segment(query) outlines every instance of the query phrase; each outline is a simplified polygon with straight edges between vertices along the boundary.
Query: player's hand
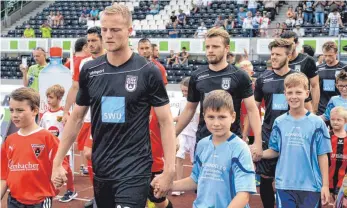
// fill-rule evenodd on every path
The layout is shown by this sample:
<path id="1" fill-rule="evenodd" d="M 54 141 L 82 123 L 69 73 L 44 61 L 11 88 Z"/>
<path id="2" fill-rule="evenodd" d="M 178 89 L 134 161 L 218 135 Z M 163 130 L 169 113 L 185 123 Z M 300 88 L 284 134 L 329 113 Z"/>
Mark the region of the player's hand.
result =
<path id="1" fill-rule="evenodd" d="M 325 186 L 323 186 L 321 190 L 321 202 L 323 206 L 328 204 L 329 202 L 330 196 L 329 187 Z"/>
<path id="2" fill-rule="evenodd" d="M 254 143 L 253 145 L 250 145 L 250 149 L 252 154 L 252 158 L 254 162 L 256 162 L 260 160 L 261 160 L 263 152 L 261 143 L 259 144 Z"/>
<path id="3" fill-rule="evenodd" d="M 242 139 L 244 141 L 248 144 L 249 142 L 249 138 L 247 136 L 243 136 Z"/>
<path id="4" fill-rule="evenodd" d="M 61 164 L 57 166 L 53 166 L 51 180 L 53 184 L 56 188 L 60 188 L 67 180 L 66 173 L 67 175 L 67 171 L 63 168 L 62 164 Z"/>
<path id="5" fill-rule="evenodd" d="M 165 172 L 155 177 L 151 183 L 152 187 L 154 187 L 155 188 L 154 195 L 157 198 L 161 198 L 167 195 L 168 191 L 170 190 L 173 184 L 173 181 L 174 173 L 165 173 Z"/>
<path id="6" fill-rule="evenodd" d="M 20 64 L 19 69 L 20 67 L 20 71 L 23 73 L 21 74 L 27 74 L 28 70 L 28 67 L 26 67 L 22 64 Z"/>
<path id="7" fill-rule="evenodd" d="M 335 194 L 334 193 L 330 193 L 329 203 L 336 205 L 335 204 L 335 199 L 336 201 Z"/>
<path id="8" fill-rule="evenodd" d="M 64 112 L 62 120 L 63 125 L 65 125 L 69 117 L 70 116 L 68 112 Z"/>

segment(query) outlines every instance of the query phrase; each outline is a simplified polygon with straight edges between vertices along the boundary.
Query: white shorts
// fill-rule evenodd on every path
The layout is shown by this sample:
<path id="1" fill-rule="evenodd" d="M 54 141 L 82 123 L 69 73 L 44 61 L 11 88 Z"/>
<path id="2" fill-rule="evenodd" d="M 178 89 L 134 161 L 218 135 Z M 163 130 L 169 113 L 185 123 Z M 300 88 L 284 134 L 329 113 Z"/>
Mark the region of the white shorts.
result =
<path id="1" fill-rule="evenodd" d="M 176 157 L 183 159 L 185 159 L 185 153 L 188 152 L 190 153 L 190 157 L 192 164 L 194 161 L 194 153 L 196 141 L 196 137 L 192 137 L 187 135 L 180 135 L 178 136 L 180 145 L 179 149 L 176 154 Z"/>

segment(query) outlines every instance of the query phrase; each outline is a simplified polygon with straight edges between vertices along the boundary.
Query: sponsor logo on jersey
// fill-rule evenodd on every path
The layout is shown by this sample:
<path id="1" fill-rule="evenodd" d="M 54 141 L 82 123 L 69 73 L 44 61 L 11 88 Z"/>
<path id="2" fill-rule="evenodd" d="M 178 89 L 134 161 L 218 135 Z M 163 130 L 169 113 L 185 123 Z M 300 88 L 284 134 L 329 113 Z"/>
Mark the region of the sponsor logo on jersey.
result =
<path id="1" fill-rule="evenodd" d="M 44 144 L 31 144 L 32 148 L 33 151 L 36 157 L 40 157 L 39 156 L 43 150 L 44 150 L 45 146 Z"/>
<path id="2" fill-rule="evenodd" d="M 129 92 L 134 92 L 136 90 L 137 86 L 138 77 L 137 76 L 127 75 L 125 83 L 125 89 Z"/>
<path id="3" fill-rule="evenodd" d="M 343 145 L 344 144 L 343 140 L 338 139 L 340 140 L 338 140 L 338 145 Z"/>
<path id="4" fill-rule="evenodd" d="M 33 164 L 30 162 L 24 164 L 18 163 L 15 164 L 12 160 L 9 160 L 8 165 L 8 166 L 11 172 L 12 171 L 38 171 L 39 169 L 39 164 Z"/>
<path id="5" fill-rule="evenodd" d="M 231 80 L 231 78 L 222 78 L 222 82 L 221 87 L 222 89 L 227 90 L 230 88 Z"/>
<path id="6" fill-rule="evenodd" d="M 264 78 L 264 83 L 267 82 L 271 81 L 275 78 L 272 77 L 271 78 L 265 79 Z"/>
<path id="7" fill-rule="evenodd" d="M 125 121 L 125 97 L 111 97 L 106 96 L 102 97 L 101 109 L 102 115 L 102 122 L 107 123 L 124 123 Z"/>
<path id="8" fill-rule="evenodd" d="M 347 159 L 347 155 L 340 154 L 336 154 L 332 153 L 331 156 L 332 159 L 341 159 L 346 160 Z"/>
<path id="9" fill-rule="evenodd" d="M 91 76 L 94 76 L 104 73 L 104 69 L 100 69 L 102 70 L 92 71 L 88 74 Z"/>
<path id="10" fill-rule="evenodd" d="M 205 74 L 200 76 L 197 78 L 199 80 L 205 78 L 209 76 L 209 74 Z"/>
<path id="11" fill-rule="evenodd" d="M 301 72 L 301 65 L 295 65 L 295 66 L 294 70 L 298 72 Z"/>
<path id="12" fill-rule="evenodd" d="M 50 126 L 48 129 L 49 132 L 55 136 L 58 137 L 60 133 L 59 129 L 55 126 Z"/>

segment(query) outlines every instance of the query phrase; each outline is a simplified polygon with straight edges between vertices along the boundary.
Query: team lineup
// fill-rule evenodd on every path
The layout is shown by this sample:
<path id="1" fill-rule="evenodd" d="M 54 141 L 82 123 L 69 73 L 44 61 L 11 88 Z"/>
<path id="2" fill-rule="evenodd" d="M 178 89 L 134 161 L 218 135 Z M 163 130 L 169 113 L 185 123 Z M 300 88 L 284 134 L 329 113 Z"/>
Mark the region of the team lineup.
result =
<path id="1" fill-rule="evenodd" d="M 94 199 L 91 203 L 91 207 L 143 208 L 148 206 L 148 201 L 158 208 L 168 208 L 177 207 L 167 197 L 168 193 L 179 195 L 187 191 L 196 191 L 196 198 L 191 206 L 197 208 L 227 208 L 249 207 L 250 195 L 257 193 L 255 175 L 260 175 L 259 193 L 264 208 L 321 207 L 330 204 L 342 208 L 337 199 L 346 173 L 347 163 L 347 71 L 347 65 L 337 59 L 338 46 L 334 41 L 327 41 L 322 47 L 325 63 L 317 66 L 313 58 L 296 50 L 299 44 L 298 37 L 294 32 L 286 32 L 269 44 L 271 67 L 256 78 L 252 76 L 252 72 L 228 62 L 230 37 L 225 30 L 214 28 L 207 31 L 205 41 L 207 65 L 192 72 L 191 76 L 183 79 L 180 85 L 183 96 L 179 106 L 179 115 L 174 118 L 171 114 L 165 67 L 158 61 L 158 46 L 145 38 L 138 41 L 138 53 L 134 53 L 128 45 L 129 37 L 132 31 L 132 14 L 125 5 L 114 4 L 103 11 L 101 17 L 101 26 L 88 29 L 86 38 L 81 38 L 76 41 L 72 68 L 73 72 L 71 88 L 67 89 L 56 83 L 46 90 L 48 110 L 39 117 L 40 99 L 37 80 L 23 80 L 25 86 L 11 92 L 9 105 L 12 121 L 19 130 L 6 138 L 1 148 L 1 198 L 9 191 L 7 202 L 8 208 L 23 207 L 52 207 L 52 199 L 58 194 L 57 190 L 66 183 L 66 194 L 58 201 L 67 202 L 77 196 L 73 181 L 73 172 L 70 167 L 71 148 L 76 140 L 86 160 L 88 173 L 94 189 Z M 189 177 L 183 178 L 183 161 L 188 151 L 193 167 Z M 67 92 L 66 104 L 61 107 L 61 100 Z M 43 49 L 35 49 L 34 54 L 39 57 Z M 262 122 L 260 110 L 265 107 L 265 114 Z M 26 187 L 20 186 L 25 181 Z"/>

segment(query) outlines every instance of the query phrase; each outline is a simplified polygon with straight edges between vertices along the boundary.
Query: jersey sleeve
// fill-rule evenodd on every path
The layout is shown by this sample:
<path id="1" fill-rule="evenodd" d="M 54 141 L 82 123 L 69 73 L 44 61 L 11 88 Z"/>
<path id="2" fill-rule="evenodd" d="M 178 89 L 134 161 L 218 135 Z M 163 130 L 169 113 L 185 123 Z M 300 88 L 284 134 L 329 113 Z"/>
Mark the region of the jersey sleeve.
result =
<path id="1" fill-rule="evenodd" d="M 262 78 L 258 78 L 255 83 L 255 88 L 254 93 L 255 101 L 260 102 L 262 102 L 264 95 L 262 89 L 263 85 L 262 80 Z"/>
<path id="2" fill-rule="evenodd" d="M 164 66 L 159 63 L 158 66 L 159 69 L 161 73 L 164 85 L 167 85 L 168 83 L 167 77 L 166 74 L 166 70 Z"/>
<path id="3" fill-rule="evenodd" d="M 195 102 L 195 103 L 200 101 L 200 92 L 197 90 L 196 85 L 196 76 L 192 75 L 189 81 L 188 92 L 187 100 L 190 102 Z"/>
<path id="4" fill-rule="evenodd" d="M 43 115 L 41 119 L 40 118 L 39 126 L 45 129 L 46 129 L 46 113 L 43 113 Z"/>
<path id="5" fill-rule="evenodd" d="M 200 154 L 202 150 L 202 147 L 201 142 L 199 142 L 196 149 L 194 161 L 192 171 L 190 176 L 195 183 L 198 184 L 198 180 L 199 178 L 202 165 L 202 162 L 200 158 Z"/>
<path id="6" fill-rule="evenodd" d="M 305 74 L 307 75 L 308 79 L 310 79 L 316 76 L 317 76 L 317 67 L 315 62 L 313 58 L 309 57 L 308 56 L 307 65 L 306 63 L 305 69 L 306 73 Z"/>
<path id="7" fill-rule="evenodd" d="M 69 69 L 70 69 L 70 60 L 69 60 L 63 65 L 66 67 Z"/>
<path id="8" fill-rule="evenodd" d="M 75 60 L 73 70 L 73 74 L 72 78 L 74 82 L 75 81 L 78 82 L 79 80 L 80 71 L 80 67 L 81 59 L 76 59 L 76 62 Z"/>
<path id="9" fill-rule="evenodd" d="M 236 155 L 232 155 L 232 167 L 232 171 L 234 175 L 234 184 L 230 184 L 230 185 L 235 187 L 236 193 L 241 192 L 245 192 L 256 193 L 255 175 L 253 163 L 251 153 L 246 143 L 242 143 L 237 149 L 241 150 L 239 151 L 232 151 L 234 152 L 238 152 L 238 154 Z"/>
<path id="10" fill-rule="evenodd" d="M 243 71 L 242 71 L 239 84 L 240 94 L 242 99 L 250 97 L 253 95 L 252 81 L 251 80 L 247 73 Z"/>
<path id="11" fill-rule="evenodd" d="M 277 152 L 281 152 L 280 151 L 279 144 L 280 146 L 279 142 L 281 138 L 281 132 L 276 120 L 275 120 L 270 137 L 269 142 L 269 149 L 271 149 Z"/>
<path id="12" fill-rule="evenodd" d="M 8 172 L 8 165 L 7 148 L 7 142 L 5 141 L 1 146 L 1 180 L 7 180 Z"/>
<path id="13" fill-rule="evenodd" d="M 54 159 L 57 152 L 59 143 L 59 139 L 48 132 L 47 131 L 46 141 L 49 152 L 49 160 L 53 165 L 53 159 Z"/>
<path id="14" fill-rule="evenodd" d="M 88 79 L 89 79 L 87 70 L 83 67 L 81 71 L 80 70 L 79 81 L 79 90 L 76 97 L 76 104 L 82 106 L 89 106 L 90 104 L 90 99 L 88 87 Z"/>
<path id="15" fill-rule="evenodd" d="M 159 107 L 169 103 L 169 99 L 164 84 L 161 73 L 160 72 L 154 64 L 149 66 L 152 68 L 148 70 L 148 76 L 149 96 L 149 102 L 152 106 L 157 107 Z"/>
<path id="16" fill-rule="evenodd" d="M 312 139 L 316 139 L 317 149 L 317 154 L 320 155 L 326 154 L 332 152 L 332 148 L 331 143 L 329 131 L 325 123 L 322 119 L 319 118 L 317 119 L 319 124 L 318 128 L 318 131 L 316 131 L 314 136 L 317 137 Z"/>
<path id="17" fill-rule="evenodd" d="M 330 115 L 331 111 L 335 106 L 332 100 L 332 98 L 331 98 L 328 103 L 326 109 L 324 113 L 324 118 L 325 116 L 326 120 L 330 120 Z"/>

